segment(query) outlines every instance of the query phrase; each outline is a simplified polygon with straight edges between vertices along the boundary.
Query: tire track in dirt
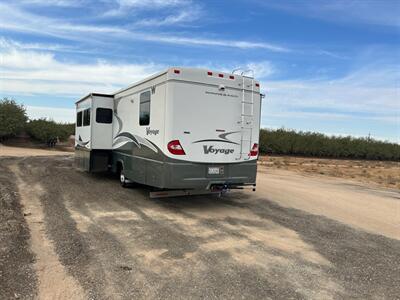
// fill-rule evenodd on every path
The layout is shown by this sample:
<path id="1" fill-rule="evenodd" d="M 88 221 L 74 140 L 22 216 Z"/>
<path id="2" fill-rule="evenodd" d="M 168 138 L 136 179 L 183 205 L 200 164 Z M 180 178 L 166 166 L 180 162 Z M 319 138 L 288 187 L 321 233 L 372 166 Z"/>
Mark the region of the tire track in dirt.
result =
<path id="1" fill-rule="evenodd" d="M 146 188 L 121 189 L 116 181 L 107 175 L 93 175 L 77 171 L 72 166 L 72 158 L 55 157 L 51 158 L 42 157 L 20 160 L 15 172 L 19 172 L 19 179 L 39 188 L 33 195 L 41 202 L 47 237 L 51 240 L 59 261 L 65 269 L 82 287 L 90 299 L 110 299 L 155 298 L 159 299 L 200 298 L 259 299 L 263 298 L 282 299 L 344 299 L 351 298 L 374 299 L 396 299 L 400 286 L 397 274 L 400 269 L 399 242 L 383 236 L 374 235 L 322 216 L 313 215 L 306 211 L 281 206 L 267 193 L 233 193 L 221 198 L 203 196 L 149 200 Z M 282 179 L 284 183 L 292 178 L 287 177 Z M 307 181 L 305 187 L 314 182 Z"/>
<path id="2" fill-rule="evenodd" d="M 124 244 L 119 242 L 112 233 L 108 232 L 106 224 L 91 222 L 86 213 L 91 217 L 91 211 L 87 209 L 87 203 L 96 203 L 101 200 L 113 206 L 113 202 L 109 198 L 108 185 L 114 186 L 113 182 L 106 181 L 99 185 L 95 185 L 100 178 L 93 178 L 89 175 L 78 171 L 72 167 L 72 161 L 68 158 L 57 158 L 49 163 L 47 158 L 36 158 L 21 164 L 21 168 L 29 169 L 29 174 L 25 177 L 33 183 L 39 180 L 45 192 L 41 198 L 46 222 L 48 235 L 54 242 L 55 250 L 59 257 L 61 262 L 72 276 L 81 284 L 90 299 L 134 299 L 153 298 L 149 293 L 151 286 L 143 288 L 143 284 L 151 274 L 146 272 L 146 279 L 136 268 L 141 264 L 126 252 Z M 76 212 L 80 212 L 84 218 L 76 219 Z"/>
<path id="3" fill-rule="evenodd" d="M 30 235 L 29 228 L 25 220 L 15 182 L 15 177 L 8 168 L 9 160 L 4 160 L 0 158 L 0 299 L 11 299 L 15 298 L 26 299 L 31 299 L 35 297 L 37 289 L 37 280 L 35 271 L 33 265 L 36 258 L 30 248 Z"/>
<path id="4" fill-rule="evenodd" d="M 43 189 L 39 183 L 32 185 L 26 184 L 22 178 L 22 172 L 17 164 L 14 164 L 9 167 L 14 173 L 16 177 L 16 182 L 21 199 L 21 203 L 23 207 L 24 214 L 31 233 L 31 237 L 30 241 L 32 250 L 36 256 L 35 267 L 38 279 L 38 299 L 85 299 L 85 294 L 82 288 L 74 278 L 68 274 L 63 266 L 60 262 L 58 257 L 54 249 L 54 244 L 46 237 L 45 230 L 44 215 L 40 198 L 43 193 Z"/>

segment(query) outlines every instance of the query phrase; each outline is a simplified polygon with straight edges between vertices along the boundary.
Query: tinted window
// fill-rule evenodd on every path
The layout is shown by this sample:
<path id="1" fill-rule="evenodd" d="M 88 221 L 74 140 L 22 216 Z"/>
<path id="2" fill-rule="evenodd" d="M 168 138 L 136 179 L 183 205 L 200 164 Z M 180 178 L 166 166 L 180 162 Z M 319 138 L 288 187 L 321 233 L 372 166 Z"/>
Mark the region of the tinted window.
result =
<path id="1" fill-rule="evenodd" d="M 85 110 L 84 109 L 83 118 L 83 126 L 87 126 L 90 125 L 90 108 Z"/>
<path id="2" fill-rule="evenodd" d="M 150 121 L 150 91 L 147 91 L 140 94 L 140 103 L 139 118 L 140 116 L 139 123 L 141 125 L 149 125 Z"/>
<path id="3" fill-rule="evenodd" d="M 109 124 L 112 123 L 112 109 L 104 108 L 97 108 L 96 111 L 96 122 L 99 123 L 105 123 Z"/>
<path id="4" fill-rule="evenodd" d="M 77 127 L 81 127 L 82 125 L 82 111 L 81 111 L 77 113 L 77 117 L 76 121 Z"/>

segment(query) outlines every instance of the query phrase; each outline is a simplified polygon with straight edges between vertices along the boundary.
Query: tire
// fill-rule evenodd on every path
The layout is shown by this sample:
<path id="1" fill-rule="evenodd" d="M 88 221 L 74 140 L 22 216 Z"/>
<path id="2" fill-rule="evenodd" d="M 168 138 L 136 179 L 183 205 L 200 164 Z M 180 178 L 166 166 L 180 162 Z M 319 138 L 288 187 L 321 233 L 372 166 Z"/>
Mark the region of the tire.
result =
<path id="1" fill-rule="evenodd" d="M 123 170 L 120 170 L 119 178 L 121 186 L 125 188 L 128 187 L 128 181 L 125 175 L 124 174 Z"/>

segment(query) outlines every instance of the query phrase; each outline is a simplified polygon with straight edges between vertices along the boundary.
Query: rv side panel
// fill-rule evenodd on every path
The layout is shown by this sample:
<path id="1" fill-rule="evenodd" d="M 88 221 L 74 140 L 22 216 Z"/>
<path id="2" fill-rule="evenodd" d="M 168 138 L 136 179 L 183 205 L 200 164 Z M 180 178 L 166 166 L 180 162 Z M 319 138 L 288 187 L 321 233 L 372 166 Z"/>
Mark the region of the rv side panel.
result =
<path id="1" fill-rule="evenodd" d="M 163 170 L 164 156 L 161 151 L 164 147 L 164 132 L 166 81 L 166 74 L 159 74 L 161 75 L 125 90 L 120 93 L 115 95 L 114 120 L 113 147 L 113 169 L 116 170 L 119 164 L 123 164 L 124 173 L 130 179 L 139 183 L 155 186 L 163 186 Z"/>

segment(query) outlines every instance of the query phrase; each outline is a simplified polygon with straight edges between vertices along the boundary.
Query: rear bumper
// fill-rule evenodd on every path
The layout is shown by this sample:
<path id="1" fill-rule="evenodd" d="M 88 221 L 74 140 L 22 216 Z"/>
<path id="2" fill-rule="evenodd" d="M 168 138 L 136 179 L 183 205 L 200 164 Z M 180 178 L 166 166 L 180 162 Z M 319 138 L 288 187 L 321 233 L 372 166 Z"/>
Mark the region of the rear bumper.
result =
<path id="1" fill-rule="evenodd" d="M 167 161 L 151 159 L 122 153 L 113 150 L 112 159 L 113 171 L 117 171 L 116 164 L 120 161 L 122 164 L 126 177 L 135 182 L 163 189 L 178 189 L 207 190 L 213 185 L 218 185 L 239 186 L 255 184 L 256 180 L 257 166 L 257 160 L 233 163 L 221 163 L 223 164 L 189 162 L 181 160 L 171 160 Z M 222 167 L 224 171 L 222 175 L 208 175 L 208 167 Z"/>
<path id="2" fill-rule="evenodd" d="M 221 185 L 236 186 L 251 185 L 256 183 L 257 163 L 256 159 L 248 162 L 221 164 L 211 164 L 182 162 L 164 162 L 164 184 L 163 188 L 174 189 L 200 189 L 198 190 L 209 189 L 214 185 Z M 208 167 L 219 167 L 224 169 L 223 174 L 217 175 L 208 175 Z"/>

